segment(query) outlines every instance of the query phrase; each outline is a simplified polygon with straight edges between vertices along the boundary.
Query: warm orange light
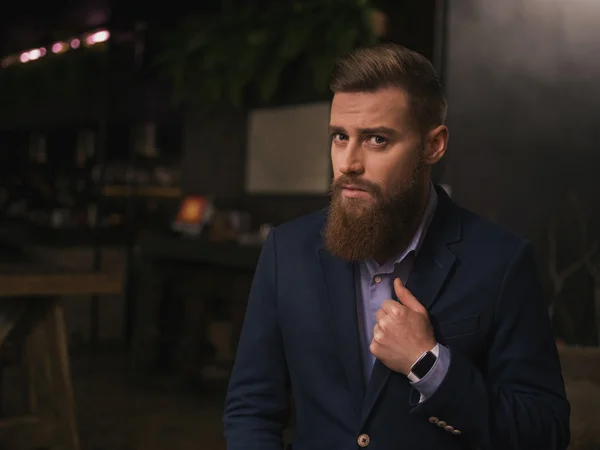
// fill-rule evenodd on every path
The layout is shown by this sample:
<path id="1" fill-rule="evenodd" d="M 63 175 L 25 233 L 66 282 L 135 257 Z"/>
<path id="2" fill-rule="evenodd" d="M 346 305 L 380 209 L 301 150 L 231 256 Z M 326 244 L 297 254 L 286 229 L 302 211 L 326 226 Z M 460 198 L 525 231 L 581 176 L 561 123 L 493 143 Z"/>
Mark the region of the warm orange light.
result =
<path id="1" fill-rule="evenodd" d="M 182 203 L 177 219 L 178 222 L 188 224 L 196 224 L 201 222 L 204 213 L 206 209 L 206 204 L 207 202 L 205 198 L 200 196 L 190 196 L 186 197 Z"/>

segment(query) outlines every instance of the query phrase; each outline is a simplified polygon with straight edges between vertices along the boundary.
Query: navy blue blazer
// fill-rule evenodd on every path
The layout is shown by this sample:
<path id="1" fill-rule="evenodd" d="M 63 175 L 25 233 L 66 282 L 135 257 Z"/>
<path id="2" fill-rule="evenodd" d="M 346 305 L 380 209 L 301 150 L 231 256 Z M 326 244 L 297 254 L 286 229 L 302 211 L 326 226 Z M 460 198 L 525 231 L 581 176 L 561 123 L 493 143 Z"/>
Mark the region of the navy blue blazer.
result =
<path id="1" fill-rule="evenodd" d="M 562 450 L 568 447 L 570 408 L 566 397 L 558 356 L 530 243 L 455 204 L 438 186 L 439 204 L 406 286 L 428 310 L 438 341 L 451 349 L 451 363 L 444 381 L 435 393 L 419 405 L 419 395 L 404 375 L 390 371 L 378 360 L 368 381 L 363 376 L 353 265 L 336 258 L 324 248 L 321 232 L 327 216 L 324 210 L 275 228 L 267 239 L 257 265 L 242 333 L 225 403 L 224 427 L 228 450 L 279 450 L 283 448 L 282 433 L 288 422 L 292 391 L 296 418 L 292 444 L 293 450 L 347 450 L 365 448 L 376 450 L 440 450 L 449 449 L 514 450 Z"/>

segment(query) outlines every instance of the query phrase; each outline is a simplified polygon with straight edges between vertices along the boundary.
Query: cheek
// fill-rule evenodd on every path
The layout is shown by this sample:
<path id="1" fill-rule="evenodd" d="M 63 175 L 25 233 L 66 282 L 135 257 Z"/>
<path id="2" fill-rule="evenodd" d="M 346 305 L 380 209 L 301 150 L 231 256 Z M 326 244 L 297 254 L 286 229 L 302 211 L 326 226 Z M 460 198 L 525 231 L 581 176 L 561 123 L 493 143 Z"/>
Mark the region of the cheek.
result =
<path id="1" fill-rule="evenodd" d="M 371 166 L 368 174 L 366 174 L 368 178 L 379 185 L 385 195 L 394 190 L 394 188 L 400 181 L 402 175 L 398 173 L 401 169 L 392 164 L 375 164 Z"/>
<path id="2" fill-rule="evenodd" d="M 331 164 L 334 176 L 336 179 L 339 175 L 339 158 L 334 149 L 332 144 L 331 153 L 330 151 L 331 159 Z"/>
<path id="3" fill-rule="evenodd" d="M 373 158 L 370 162 L 370 178 L 379 184 L 386 195 L 395 191 L 409 180 L 414 170 L 416 161 L 406 155 L 402 158 Z"/>

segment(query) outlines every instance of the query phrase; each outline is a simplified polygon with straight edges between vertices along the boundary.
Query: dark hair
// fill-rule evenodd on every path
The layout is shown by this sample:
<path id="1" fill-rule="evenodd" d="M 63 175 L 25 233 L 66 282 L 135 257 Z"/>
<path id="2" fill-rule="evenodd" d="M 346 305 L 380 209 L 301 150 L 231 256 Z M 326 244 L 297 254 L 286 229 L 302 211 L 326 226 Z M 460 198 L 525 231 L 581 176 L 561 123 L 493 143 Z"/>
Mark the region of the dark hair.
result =
<path id="1" fill-rule="evenodd" d="M 405 90 L 409 97 L 414 123 L 421 132 L 425 132 L 432 128 L 445 123 L 447 108 L 447 102 L 439 79 L 433 66 L 427 58 L 416 52 L 397 44 L 385 43 L 371 46 L 358 48 L 336 61 L 331 77 L 330 88 L 333 93 L 344 92 L 373 92 L 381 88 L 396 87 Z"/>

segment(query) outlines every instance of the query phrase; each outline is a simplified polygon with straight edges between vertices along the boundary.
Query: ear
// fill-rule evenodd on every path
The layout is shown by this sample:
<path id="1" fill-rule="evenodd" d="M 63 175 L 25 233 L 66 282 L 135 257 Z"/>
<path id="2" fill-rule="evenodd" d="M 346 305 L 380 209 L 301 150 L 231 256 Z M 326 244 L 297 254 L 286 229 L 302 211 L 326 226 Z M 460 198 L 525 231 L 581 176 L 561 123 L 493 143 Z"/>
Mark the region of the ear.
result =
<path id="1" fill-rule="evenodd" d="M 446 151 L 449 134 L 448 129 L 445 125 L 441 125 L 428 132 L 425 139 L 424 158 L 424 162 L 429 165 L 432 165 L 438 162 L 444 155 Z"/>

